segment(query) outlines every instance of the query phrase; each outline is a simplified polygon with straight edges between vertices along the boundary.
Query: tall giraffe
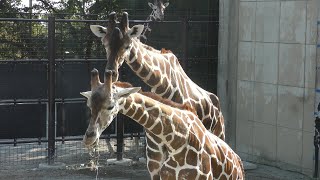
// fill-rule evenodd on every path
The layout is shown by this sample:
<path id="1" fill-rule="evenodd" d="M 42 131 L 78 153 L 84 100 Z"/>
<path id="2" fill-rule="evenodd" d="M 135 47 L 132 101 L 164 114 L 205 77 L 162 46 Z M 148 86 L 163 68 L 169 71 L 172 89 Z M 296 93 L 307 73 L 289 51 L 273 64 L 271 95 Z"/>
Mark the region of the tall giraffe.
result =
<path id="1" fill-rule="evenodd" d="M 107 28 L 97 25 L 91 25 L 90 28 L 95 35 L 101 38 L 102 43 L 105 47 L 107 55 L 107 62 L 106 69 L 115 71 L 116 75 L 113 78 L 113 82 L 117 81 L 118 77 L 118 70 L 124 61 L 125 61 L 132 70 L 147 84 L 151 87 L 151 91 L 163 97 L 178 103 L 188 103 L 196 110 L 199 117 L 207 129 L 212 132 L 223 140 L 225 139 L 224 129 L 224 119 L 220 107 L 220 103 L 217 96 L 203 89 L 196 84 L 186 75 L 177 58 L 174 54 L 169 52 L 164 54 L 157 50 L 140 42 L 137 38 L 143 30 L 143 25 L 135 25 L 130 29 L 128 25 L 128 14 L 124 12 L 120 25 L 120 29 L 116 27 L 115 14 L 110 14 Z"/>
<path id="2" fill-rule="evenodd" d="M 169 99 L 178 103 L 186 103 L 196 110 L 197 114 L 204 125 L 208 130 L 223 140 L 225 139 L 225 132 L 224 119 L 220 107 L 220 103 L 217 96 L 203 89 L 196 84 L 186 75 L 177 58 L 173 53 L 169 53 L 161 54 L 160 51 L 154 49 L 142 43 L 137 39 L 143 30 L 143 25 L 135 25 L 130 29 L 128 25 L 128 14 L 124 12 L 120 25 L 120 30 L 116 25 L 115 14 L 110 14 L 107 28 L 96 25 L 91 25 L 90 28 L 95 35 L 101 38 L 102 43 L 105 47 L 107 56 L 107 62 L 106 69 L 115 71 L 115 76 L 113 76 L 113 82 L 117 81 L 119 75 L 118 73 L 118 69 L 122 64 L 125 61 L 132 70 L 147 84 L 151 87 L 151 91 L 159 95 L 164 98 Z M 151 141 L 147 141 L 147 164 L 151 163 L 148 159 L 153 156 L 159 153 L 163 153 L 163 144 L 156 144 L 156 148 L 150 150 L 148 145 Z M 152 134 L 148 133 L 147 136 L 148 139 L 158 139 Z"/>
<path id="3" fill-rule="evenodd" d="M 91 73 L 91 91 L 80 93 L 87 98 L 88 106 L 91 110 L 91 119 L 83 139 L 84 143 L 87 147 L 95 146 L 98 141 L 101 134 L 110 124 L 119 112 L 129 117 L 144 127 L 147 134 L 151 134 L 157 138 L 151 139 L 147 139 L 149 149 L 146 153 L 149 159 L 148 170 L 152 179 L 228 179 L 237 180 L 244 179 L 244 175 L 243 166 L 240 158 L 226 143 L 206 129 L 197 116 L 188 105 L 175 103 L 152 93 L 147 93 L 139 92 L 141 88 L 133 87 L 125 83 L 116 82 L 112 84 L 112 71 L 108 70 L 105 73 L 104 83 L 100 83 L 98 70 L 94 69 Z M 163 144 L 163 152 L 153 154 L 153 157 L 148 155 L 156 146 L 156 144 Z"/>
<path id="4" fill-rule="evenodd" d="M 147 40 L 146 33 L 149 32 L 150 34 L 151 30 L 149 22 L 154 20 L 155 21 L 160 20 L 161 22 L 164 18 L 164 11 L 167 6 L 168 8 L 169 2 L 163 3 L 163 0 L 154 0 L 154 3 L 148 2 L 149 7 L 153 10 L 152 11 L 151 14 L 147 17 L 146 22 L 145 24 L 144 22 L 144 27 L 145 27 L 143 31 L 140 36 L 140 37 L 144 38 L 143 39 L 145 43 Z"/>

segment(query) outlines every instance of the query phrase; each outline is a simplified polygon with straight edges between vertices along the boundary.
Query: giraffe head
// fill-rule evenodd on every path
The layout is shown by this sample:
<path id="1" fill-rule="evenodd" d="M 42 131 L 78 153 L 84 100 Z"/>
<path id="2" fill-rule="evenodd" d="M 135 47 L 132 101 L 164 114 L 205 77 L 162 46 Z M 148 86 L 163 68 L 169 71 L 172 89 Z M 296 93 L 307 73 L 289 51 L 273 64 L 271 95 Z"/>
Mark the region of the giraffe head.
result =
<path id="1" fill-rule="evenodd" d="M 132 46 L 132 39 L 140 36 L 144 28 L 144 25 L 136 25 L 131 28 L 129 26 L 128 13 L 124 12 L 121 22 L 119 27 L 116 27 L 115 13 L 110 14 L 107 28 L 97 25 L 91 25 L 90 28 L 93 33 L 98 37 L 100 37 L 103 44 L 106 50 L 107 57 L 107 61 L 106 70 L 111 70 L 115 72 L 115 74 L 112 78 L 113 82 L 118 81 L 118 69 L 123 63 L 124 59 L 129 58 L 130 51 Z"/>
<path id="2" fill-rule="evenodd" d="M 90 147 L 95 146 L 98 142 L 100 136 L 103 131 L 108 127 L 119 112 L 119 100 L 128 96 L 132 93 L 139 91 L 141 88 L 137 87 L 123 88 L 112 85 L 112 79 L 113 71 L 107 70 L 104 76 L 104 83 L 101 83 L 99 77 L 99 73 L 97 69 L 93 69 L 91 72 L 91 91 L 79 93 L 87 98 L 87 105 L 91 111 L 91 116 L 88 127 L 84 136 L 83 143 L 84 141 L 85 146 Z"/>
<path id="3" fill-rule="evenodd" d="M 169 2 L 163 3 L 163 0 L 154 0 L 154 3 L 148 2 L 148 4 L 153 11 L 152 12 L 154 13 L 151 13 L 152 17 L 153 18 L 155 19 L 153 20 L 158 20 L 162 21 L 164 18 L 164 12 L 165 8 L 169 5 Z"/>

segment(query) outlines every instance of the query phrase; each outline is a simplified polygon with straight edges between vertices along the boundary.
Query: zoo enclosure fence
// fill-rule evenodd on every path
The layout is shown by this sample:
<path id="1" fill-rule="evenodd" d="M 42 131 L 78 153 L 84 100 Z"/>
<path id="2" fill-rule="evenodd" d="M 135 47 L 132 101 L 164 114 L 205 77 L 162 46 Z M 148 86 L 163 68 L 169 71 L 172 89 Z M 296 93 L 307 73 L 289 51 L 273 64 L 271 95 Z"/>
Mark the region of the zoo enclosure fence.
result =
<path id="1" fill-rule="evenodd" d="M 46 20 L 4 18 L 0 19 L 0 43 L 0 142 L 0 162 L 7 163 L 31 163 L 45 161 L 51 163 L 67 154 L 72 155 L 76 159 L 86 152 L 81 143 L 82 137 L 86 129 L 90 113 L 86 107 L 84 98 L 80 97 L 79 92 L 89 90 L 90 72 L 93 67 L 103 71 L 105 65 L 105 51 L 102 46 L 99 38 L 94 37 L 89 28 L 90 24 L 106 25 L 106 21 L 88 20 L 67 20 L 50 17 Z M 163 47 L 170 49 L 177 55 L 188 75 L 196 82 L 209 91 L 216 92 L 216 69 L 218 57 L 217 53 L 218 45 L 217 39 L 218 29 L 218 21 L 197 21 L 184 18 L 178 21 L 167 21 L 152 23 L 153 30 L 147 43 L 159 49 Z M 119 160 L 123 157 L 123 149 L 134 146 L 143 148 L 144 135 L 142 127 L 120 114 L 116 120 L 104 133 L 101 138 L 106 140 L 101 145 L 106 147 L 117 146 L 116 155 Z M 132 72 L 126 65 L 121 71 L 121 80 L 130 82 L 136 85 L 140 85 L 145 90 L 149 89 Z M 130 21 L 130 24 L 143 23 L 145 21 Z M 216 33 L 216 38 L 211 37 Z M 109 154 L 112 149 L 108 148 Z M 116 142 L 111 140 L 116 138 Z"/>

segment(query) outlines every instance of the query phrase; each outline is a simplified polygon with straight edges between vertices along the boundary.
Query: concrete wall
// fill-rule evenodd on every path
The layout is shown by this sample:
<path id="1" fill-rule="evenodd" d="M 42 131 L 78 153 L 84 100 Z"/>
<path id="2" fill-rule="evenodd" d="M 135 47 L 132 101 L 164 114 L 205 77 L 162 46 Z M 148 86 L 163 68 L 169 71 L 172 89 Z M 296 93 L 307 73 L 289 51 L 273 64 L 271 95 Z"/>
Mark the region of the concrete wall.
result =
<path id="1" fill-rule="evenodd" d="M 315 75 L 317 34 L 318 0 L 297 0 L 293 1 L 279 0 L 224 0 L 220 0 L 220 7 L 221 30 L 220 39 L 220 58 L 218 75 L 218 94 L 222 102 L 222 107 L 227 121 L 227 139 L 230 144 L 244 160 L 268 164 L 305 173 L 311 176 L 313 169 L 314 101 L 315 95 Z"/>

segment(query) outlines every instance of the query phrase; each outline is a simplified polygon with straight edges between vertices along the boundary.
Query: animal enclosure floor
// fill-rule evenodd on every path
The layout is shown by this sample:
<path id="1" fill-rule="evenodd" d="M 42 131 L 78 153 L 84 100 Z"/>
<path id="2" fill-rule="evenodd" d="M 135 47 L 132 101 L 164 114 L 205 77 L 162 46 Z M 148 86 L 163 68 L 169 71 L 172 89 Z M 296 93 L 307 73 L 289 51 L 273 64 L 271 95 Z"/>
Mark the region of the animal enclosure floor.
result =
<path id="1" fill-rule="evenodd" d="M 129 166 L 123 166 L 113 165 L 103 166 L 98 169 L 98 176 L 96 171 L 92 171 L 88 168 L 81 168 L 83 169 L 75 168 L 69 168 L 58 170 L 43 170 L 39 169 L 36 165 L 13 166 L 0 167 L 0 179 L 7 179 L 9 180 L 14 179 L 21 180 L 19 179 L 28 180 L 86 180 L 105 179 L 116 180 L 149 180 L 150 178 L 145 164 L 137 162 Z M 268 180 L 270 179 L 275 180 L 298 180 L 311 179 L 299 173 L 281 170 L 277 168 L 272 167 L 263 165 L 258 165 L 258 168 L 254 170 L 248 170 L 246 173 L 246 180 Z"/>
<path id="2" fill-rule="evenodd" d="M 124 180 L 149 180 L 150 178 L 146 165 L 142 163 L 134 161 L 132 164 L 124 166 L 116 165 L 107 165 L 106 159 L 115 158 L 115 140 L 110 140 L 110 142 L 101 142 L 102 146 L 101 150 L 102 152 L 99 161 L 100 166 L 98 169 L 98 174 L 95 170 L 91 171 L 90 168 L 85 168 L 84 164 L 88 163 L 90 159 L 88 153 L 80 142 L 66 142 L 65 144 L 57 143 L 57 153 L 58 155 L 57 162 L 62 162 L 66 164 L 65 169 L 58 170 L 50 169 L 39 169 L 38 167 L 40 163 L 45 163 L 46 151 L 47 144 L 39 145 L 30 145 L 22 144 L 15 147 L 11 145 L 0 145 L 0 180 L 30 180 L 93 180 L 97 179 Z M 310 178 L 299 173 L 282 170 L 278 168 L 262 165 L 258 165 L 257 169 L 246 171 L 246 180 L 301 180 L 310 179 Z M 144 148 L 142 144 L 143 139 L 136 142 L 130 140 L 125 140 L 124 157 L 136 160 L 141 157 Z"/>

